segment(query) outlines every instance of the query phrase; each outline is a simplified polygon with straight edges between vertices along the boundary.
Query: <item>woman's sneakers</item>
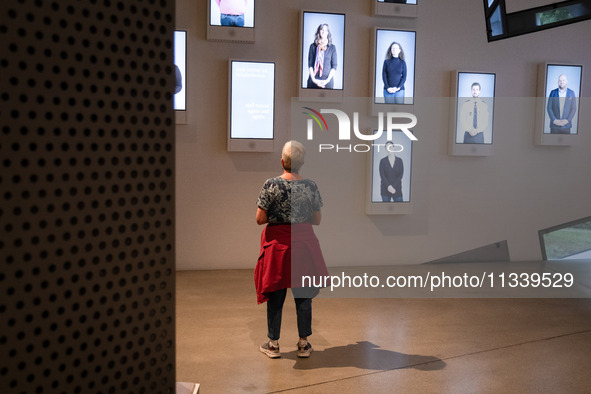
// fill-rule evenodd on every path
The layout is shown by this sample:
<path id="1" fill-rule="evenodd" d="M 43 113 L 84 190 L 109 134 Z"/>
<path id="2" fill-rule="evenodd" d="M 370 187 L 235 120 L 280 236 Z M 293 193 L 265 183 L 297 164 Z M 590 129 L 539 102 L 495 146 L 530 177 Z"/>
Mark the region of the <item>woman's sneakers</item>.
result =
<path id="1" fill-rule="evenodd" d="M 297 346 L 297 356 L 301 358 L 308 358 L 313 350 L 312 345 L 306 340 L 299 340 Z"/>
<path id="2" fill-rule="evenodd" d="M 269 340 L 261 345 L 259 349 L 262 353 L 266 354 L 268 357 L 273 358 L 277 358 L 281 357 L 279 346 L 278 342 L 276 341 Z"/>
<path id="3" fill-rule="evenodd" d="M 278 341 L 269 340 L 261 345 L 259 349 L 262 353 L 266 354 L 269 358 L 277 358 L 281 357 Z M 309 358 L 313 350 L 312 345 L 306 340 L 299 340 L 297 344 L 297 356 L 300 358 Z"/>

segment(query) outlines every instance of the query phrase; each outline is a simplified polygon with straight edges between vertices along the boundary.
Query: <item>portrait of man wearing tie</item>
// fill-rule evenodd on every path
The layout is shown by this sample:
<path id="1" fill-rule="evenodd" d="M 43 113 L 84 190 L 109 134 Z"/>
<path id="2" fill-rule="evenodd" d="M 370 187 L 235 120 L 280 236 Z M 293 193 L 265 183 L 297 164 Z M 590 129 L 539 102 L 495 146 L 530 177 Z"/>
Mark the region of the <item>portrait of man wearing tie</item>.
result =
<path id="1" fill-rule="evenodd" d="M 457 141 L 466 144 L 485 144 L 485 138 L 484 134 L 489 125 L 489 113 L 488 104 L 480 97 L 481 89 L 480 83 L 474 82 L 471 86 L 471 93 L 472 97 L 463 101 L 460 108 L 458 125 L 459 129 L 459 133 L 463 132 L 463 141 Z"/>

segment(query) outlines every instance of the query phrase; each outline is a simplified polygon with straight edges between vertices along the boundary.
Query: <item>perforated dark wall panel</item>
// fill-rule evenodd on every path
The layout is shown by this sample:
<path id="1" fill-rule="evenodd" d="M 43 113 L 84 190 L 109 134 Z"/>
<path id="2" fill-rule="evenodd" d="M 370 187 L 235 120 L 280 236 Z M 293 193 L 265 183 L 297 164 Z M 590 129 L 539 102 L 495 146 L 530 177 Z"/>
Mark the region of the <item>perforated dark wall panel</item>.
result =
<path id="1" fill-rule="evenodd" d="M 115 1 L 111 0 L 2 0 L 0 14 L 0 393 L 172 393 L 175 387 L 174 318 L 174 116 L 172 109 L 174 0 Z"/>

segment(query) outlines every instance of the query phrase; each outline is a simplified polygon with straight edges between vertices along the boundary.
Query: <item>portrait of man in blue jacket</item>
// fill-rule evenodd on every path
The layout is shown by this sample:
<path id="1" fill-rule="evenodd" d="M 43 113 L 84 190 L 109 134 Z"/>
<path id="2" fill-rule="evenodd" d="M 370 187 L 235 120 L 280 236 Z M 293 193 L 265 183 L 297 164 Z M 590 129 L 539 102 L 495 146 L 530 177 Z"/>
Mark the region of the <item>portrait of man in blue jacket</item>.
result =
<path id="1" fill-rule="evenodd" d="M 572 121 L 577 109 L 577 103 L 574 91 L 567 87 L 568 83 L 566 75 L 561 74 L 558 79 L 558 88 L 552 90 L 550 93 L 547 105 L 547 110 L 550 120 L 550 134 L 571 134 Z"/>

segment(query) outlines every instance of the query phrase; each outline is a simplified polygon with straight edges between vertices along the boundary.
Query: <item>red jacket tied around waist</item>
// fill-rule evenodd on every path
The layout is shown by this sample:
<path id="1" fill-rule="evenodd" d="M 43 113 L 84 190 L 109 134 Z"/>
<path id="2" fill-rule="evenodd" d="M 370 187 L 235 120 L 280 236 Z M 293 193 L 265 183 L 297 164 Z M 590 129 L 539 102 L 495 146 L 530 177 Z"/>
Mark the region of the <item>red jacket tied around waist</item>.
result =
<path id="1" fill-rule="evenodd" d="M 258 304 L 268 301 L 267 293 L 287 288 L 302 288 L 302 276 L 316 277 L 329 275 L 318 241 L 311 224 L 307 223 L 297 224 L 266 225 L 261 236 L 261 246 L 259 256 L 254 275 Z"/>

